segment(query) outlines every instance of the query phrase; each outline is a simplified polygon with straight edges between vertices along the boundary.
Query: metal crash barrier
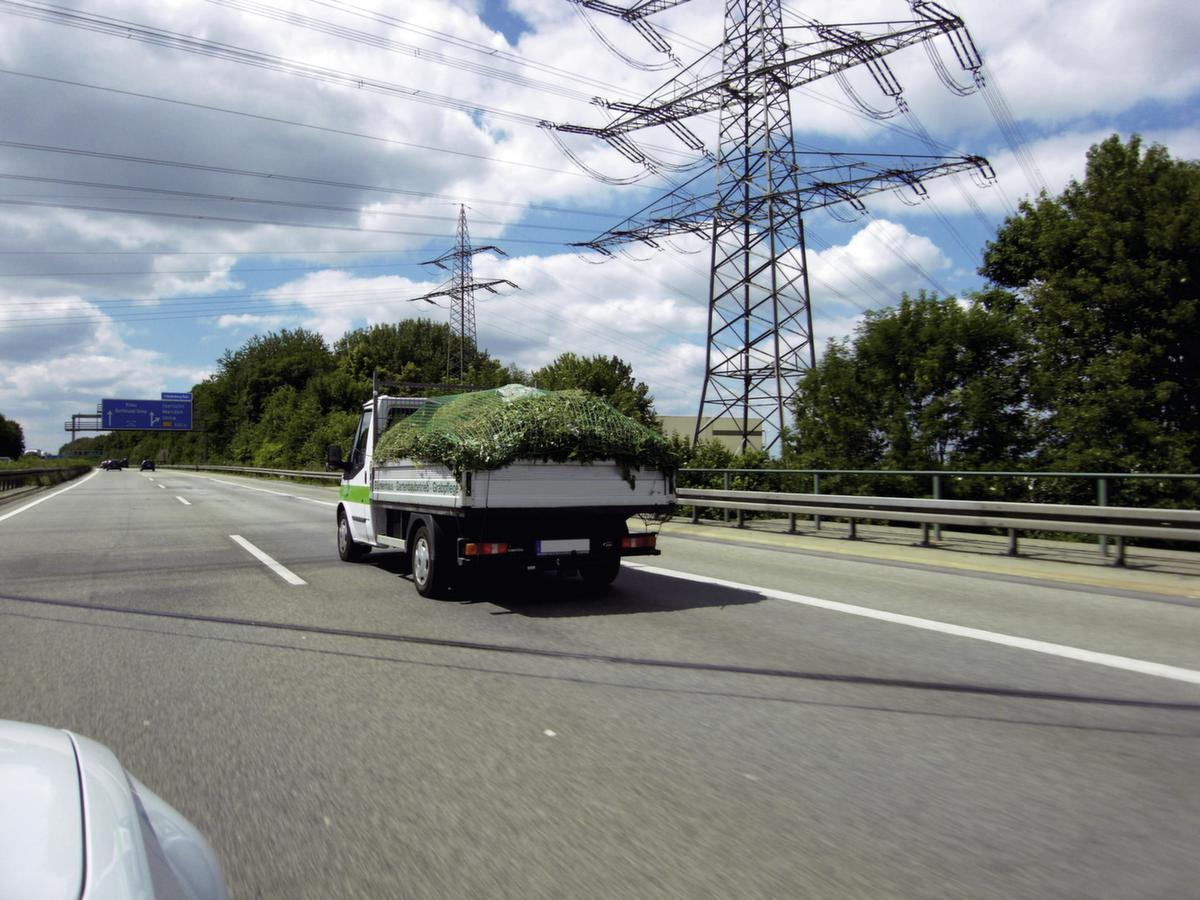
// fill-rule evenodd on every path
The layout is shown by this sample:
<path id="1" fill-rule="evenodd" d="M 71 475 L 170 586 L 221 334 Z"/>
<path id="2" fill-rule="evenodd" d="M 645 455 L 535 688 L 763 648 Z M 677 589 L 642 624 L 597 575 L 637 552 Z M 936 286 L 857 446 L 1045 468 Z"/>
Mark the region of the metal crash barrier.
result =
<path id="1" fill-rule="evenodd" d="M 17 469 L 0 469 L 0 494 L 16 491 L 20 489 L 52 486 L 80 476 L 93 468 L 87 464 L 77 466 Z"/>
<path id="2" fill-rule="evenodd" d="M 1008 555 L 1017 555 L 1019 531 L 1079 533 L 1116 538 L 1116 565 L 1125 565 L 1125 538 L 1144 538 L 1200 542 L 1200 511 L 1152 508 L 1133 508 L 963 500 L 915 499 L 818 494 L 680 488 L 676 493 L 679 505 L 693 506 L 692 522 L 698 522 L 700 507 L 739 511 L 840 518 L 849 521 L 849 539 L 857 538 L 856 524 L 862 520 L 920 523 L 922 545 L 929 545 L 929 526 L 936 525 L 1002 529 L 1008 531 Z M 790 518 L 790 530 L 794 530 L 795 518 Z"/>
<path id="3" fill-rule="evenodd" d="M 285 478 L 324 480 L 338 482 L 342 477 L 340 473 L 300 470 L 280 470 L 266 468 L 195 464 L 182 464 L 178 465 L 163 465 L 158 468 L 197 471 L 212 471 Z"/>

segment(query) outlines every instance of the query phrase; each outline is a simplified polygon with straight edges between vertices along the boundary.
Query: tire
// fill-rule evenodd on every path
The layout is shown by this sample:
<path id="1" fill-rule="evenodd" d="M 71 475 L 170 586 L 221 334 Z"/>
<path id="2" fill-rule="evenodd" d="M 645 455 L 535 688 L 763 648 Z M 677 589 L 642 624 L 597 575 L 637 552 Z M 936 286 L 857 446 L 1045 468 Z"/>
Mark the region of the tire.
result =
<path id="1" fill-rule="evenodd" d="M 339 559 L 346 562 L 358 562 L 370 549 L 362 544 L 353 540 L 350 530 L 348 519 L 344 511 L 339 511 L 338 518 L 337 543 Z"/>
<path id="2" fill-rule="evenodd" d="M 431 527 L 422 523 L 415 531 L 410 545 L 409 556 L 413 582 L 420 596 L 431 598 L 441 598 L 445 595 L 448 584 L 448 561 L 442 551 L 439 531 L 436 525 Z"/>
<path id="3" fill-rule="evenodd" d="M 580 576 L 587 585 L 597 588 L 605 588 L 612 584 L 620 572 L 621 559 L 619 555 L 614 554 L 594 561 L 581 562 L 578 567 Z"/>

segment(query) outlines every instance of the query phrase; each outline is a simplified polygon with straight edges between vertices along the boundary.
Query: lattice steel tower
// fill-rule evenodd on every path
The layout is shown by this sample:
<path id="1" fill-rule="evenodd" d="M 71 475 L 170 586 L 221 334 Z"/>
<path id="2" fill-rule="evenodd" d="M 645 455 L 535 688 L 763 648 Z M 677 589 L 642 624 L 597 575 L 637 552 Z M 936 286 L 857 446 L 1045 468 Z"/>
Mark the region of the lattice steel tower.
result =
<path id="1" fill-rule="evenodd" d="M 870 23 L 871 34 L 850 25 L 829 26 L 810 21 L 788 31 L 809 31 L 810 40 L 785 34 L 780 0 L 726 0 L 724 41 L 705 60 L 720 52 L 720 72 L 695 76 L 690 67 L 640 102 L 603 102 L 616 116 L 602 128 L 544 122 L 549 130 L 600 137 L 628 159 L 656 172 L 666 168 L 634 143 L 629 135 L 640 129 L 663 125 L 692 150 L 704 150 L 702 141 L 683 124 L 686 117 L 719 112 L 719 139 L 714 161 L 716 188 L 706 190 L 711 169 L 683 184 L 597 238 L 580 244 L 609 254 L 615 246 L 637 241 L 656 247 L 672 234 L 705 235 L 711 245 L 706 368 L 694 438 L 718 419 L 736 423 L 743 451 L 751 446 L 751 433 L 758 419 L 772 432 L 763 447 L 768 450 L 780 443 L 801 374 L 816 363 L 803 217 L 807 210 L 843 204 L 864 212 L 860 197 L 896 187 L 924 197 L 923 178 L 969 170 L 993 178 L 988 161 L 979 156 L 945 156 L 796 153 L 789 91 L 831 75 L 853 96 L 842 72 L 858 65 L 867 68 L 878 87 L 902 109 L 901 89 L 883 57 L 902 48 L 945 36 L 963 69 L 976 73 L 982 64 L 962 21 L 936 3 L 914 0 L 912 21 Z M 571 0 L 596 11 L 633 21 L 679 3 L 668 0 L 646 0 L 626 9 L 594 0 Z"/>
<path id="2" fill-rule="evenodd" d="M 794 207 L 800 190 L 793 138 L 788 83 L 776 74 L 786 60 L 780 5 L 776 2 L 728 0 L 723 65 L 734 101 L 721 109 L 717 162 L 717 202 L 712 227 L 706 368 L 695 434 L 696 441 L 707 422 L 726 417 L 738 420 L 743 451 L 749 446 L 752 419 L 776 425 L 776 441 L 785 427 L 786 404 L 793 398 L 798 377 L 816 362 L 802 218 Z"/>
<path id="3" fill-rule="evenodd" d="M 508 255 L 498 247 L 491 245 L 471 247 L 465 207 L 460 205 L 456 242 L 454 249 L 433 260 L 425 261 L 422 265 L 434 265 L 452 273 L 444 289 L 412 299 L 422 299 L 432 303 L 434 298 L 444 296 L 450 299 L 449 339 L 447 343 L 447 381 L 463 381 L 470 362 L 474 360 L 477 349 L 477 336 L 474 295 L 476 290 L 482 289 L 495 293 L 495 285 L 502 284 L 517 287 L 513 282 L 504 279 L 476 282 L 473 277 L 473 255 L 487 251 L 493 251 L 501 255 Z"/>

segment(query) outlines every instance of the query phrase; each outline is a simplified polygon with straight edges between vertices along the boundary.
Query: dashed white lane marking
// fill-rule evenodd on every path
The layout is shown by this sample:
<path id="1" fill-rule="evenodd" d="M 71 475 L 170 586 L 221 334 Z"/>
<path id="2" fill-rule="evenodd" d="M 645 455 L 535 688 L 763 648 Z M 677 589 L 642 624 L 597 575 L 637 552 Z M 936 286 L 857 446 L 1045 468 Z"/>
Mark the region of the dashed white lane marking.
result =
<path id="1" fill-rule="evenodd" d="M 236 483 L 214 478 L 209 478 L 208 480 L 229 486 L 295 499 L 307 502 L 330 507 L 336 507 L 337 503 L 319 500 L 299 495 Z"/>
<path id="2" fill-rule="evenodd" d="M 622 565 L 651 574 L 714 585 L 758 594 L 764 597 L 891 623 L 1015 648 L 1182 682 L 1200 684 L 1200 671 L 1121 656 L 1087 650 L 1080 648 L 963 626 L 834 601 L 827 600 L 705 576 L 665 569 L 625 560 Z"/>
<path id="3" fill-rule="evenodd" d="M 289 584 L 298 585 L 306 585 L 305 581 L 247 540 L 241 536 L 234 534 L 229 537 Z"/>
<path id="4" fill-rule="evenodd" d="M 29 509 L 72 489 L 89 480 L 97 474 L 99 470 L 94 470 L 89 474 L 71 483 L 57 491 L 34 500 L 27 504 L 0 516 L 0 522 L 4 521 L 17 515 Z"/>
<path id="5" fill-rule="evenodd" d="M 157 488 L 158 487 L 161 489 L 165 489 L 165 485 L 161 484 L 157 484 Z"/>
<path id="6" fill-rule="evenodd" d="M 176 495 L 176 499 L 182 504 L 186 506 L 193 505 L 189 501 L 184 498 L 180 496 Z"/>

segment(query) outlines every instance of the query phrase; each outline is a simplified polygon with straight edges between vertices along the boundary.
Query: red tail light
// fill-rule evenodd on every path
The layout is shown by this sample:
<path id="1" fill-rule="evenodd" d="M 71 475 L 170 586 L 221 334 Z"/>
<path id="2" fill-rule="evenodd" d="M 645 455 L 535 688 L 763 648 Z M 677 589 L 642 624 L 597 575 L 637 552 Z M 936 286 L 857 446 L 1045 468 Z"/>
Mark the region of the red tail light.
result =
<path id="1" fill-rule="evenodd" d="M 644 534 L 640 535 L 631 535 L 623 537 L 621 541 L 621 545 L 622 549 L 649 548 L 653 549 L 656 545 L 656 534 Z"/>
<path id="2" fill-rule="evenodd" d="M 470 542 L 465 544 L 464 549 L 464 555 L 470 557 L 474 556 L 497 555 L 508 553 L 508 543 L 492 543 Z"/>

